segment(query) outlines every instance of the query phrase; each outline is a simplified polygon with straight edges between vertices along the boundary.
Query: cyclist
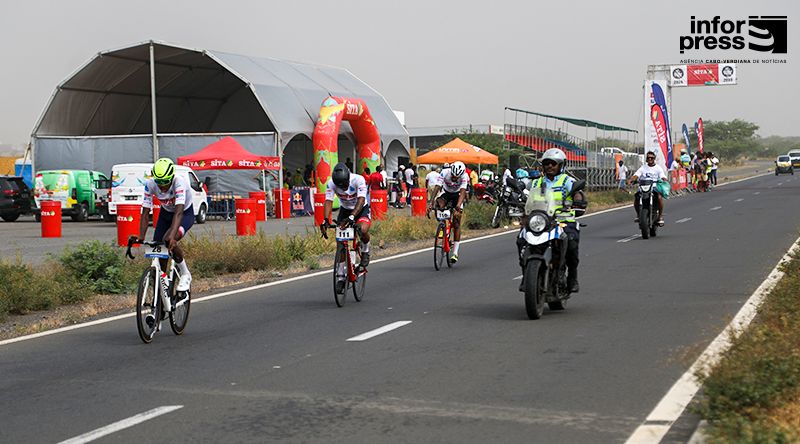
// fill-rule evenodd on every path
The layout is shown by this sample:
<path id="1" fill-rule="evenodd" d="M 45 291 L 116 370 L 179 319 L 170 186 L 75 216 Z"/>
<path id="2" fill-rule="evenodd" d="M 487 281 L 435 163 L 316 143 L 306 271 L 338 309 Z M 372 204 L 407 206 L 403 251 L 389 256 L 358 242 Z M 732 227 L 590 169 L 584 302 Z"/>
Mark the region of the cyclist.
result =
<path id="1" fill-rule="evenodd" d="M 320 227 L 324 235 L 327 229 L 333 225 L 330 221 L 334 196 L 339 196 L 340 206 L 336 223 L 340 228 L 349 224 L 358 226 L 360 230 L 361 250 L 361 260 L 359 265 L 363 270 L 368 266 L 370 257 L 370 240 L 369 229 L 371 222 L 369 202 L 369 191 L 363 176 L 356 174 L 351 174 L 345 163 L 338 163 L 333 170 L 331 178 L 327 183 L 326 198 L 324 205 L 324 220 Z"/>
<path id="2" fill-rule="evenodd" d="M 151 172 L 152 178 L 146 180 L 142 205 L 142 213 L 140 227 L 140 236 L 134 241 L 139 242 L 144 241 L 148 227 L 148 217 L 150 210 L 153 206 L 153 196 L 157 197 L 161 205 L 161 211 L 155 227 L 153 241 L 164 242 L 171 252 L 175 263 L 180 273 L 180 279 L 177 286 L 177 291 L 189 291 L 192 278 L 185 259 L 183 251 L 178 243 L 193 225 L 195 218 L 192 206 L 192 193 L 187 179 L 179 175 L 175 176 L 175 167 L 173 161 L 168 158 L 160 158 L 154 164 Z M 162 261 L 162 269 L 166 269 L 166 261 Z"/>
<path id="3" fill-rule="evenodd" d="M 454 242 L 453 247 L 453 253 L 451 257 L 451 262 L 457 262 L 461 234 L 460 229 L 461 214 L 463 210 L 463 206 L 466 196 L 469 178 L 466 174 L 466 167 L 462 162 L 456 161 L 448 169 L 443 169 L 439 176 L 436 180 L 433 195 L 438 197 L 432 201 L 427 210 L 428 218 L 435 205 L 439 209 L 443 209 L 449 206 L 453 208 L 452 222 L 453 238 Z"/>
<path id="4" fill-rule="evenodd" d="M 575 180 L 562 170 L 566 161 L 566 155 L 561 149 L 551 148 L 544 152 L 540 160 L 544 174 L 532 182 L 528 199 L 538 200 L 540 196 L 544 196 L 546 189 L 552 190 L 554 200 L 559 203 L 558 210 L 566 203 L 573 204 L 573 197 L 570 196 Z M 561 212 L 565 217 L 558 219 L 566 223 L 564 230 L 568 237 L 567 249 L 565 258 L 568 271 L 567 284 L 570 293 L 579 293 L 579 287 L 577 270 L 579 263 L 579 251 L 580 233 L 574 208 L 567 213 Z M 518 250 L 521 254 L 523 248 L 526 243 L 524 238 L 518 237 L 517 242 Z M 575 200 L 583 202 L 584 195 L 575 196 Z M 520 292 L 524 288 L 521 283 Z"/>

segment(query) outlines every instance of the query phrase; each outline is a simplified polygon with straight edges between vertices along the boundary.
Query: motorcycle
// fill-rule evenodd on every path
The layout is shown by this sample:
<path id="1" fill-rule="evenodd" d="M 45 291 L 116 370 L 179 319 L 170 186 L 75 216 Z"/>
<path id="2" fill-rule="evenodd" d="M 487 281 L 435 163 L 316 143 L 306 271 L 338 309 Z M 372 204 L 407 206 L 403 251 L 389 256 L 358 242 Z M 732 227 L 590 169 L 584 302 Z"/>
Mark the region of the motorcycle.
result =
<path id="1" fill-rule="evenodd" d="M 510 218 L 514 217 L 519 218 L 525 214 L 524 210 L 527 199 L 528 190 L 523 186 L 522 182 L 512 179 L 507 179 L 506 184 L 502 186 L 497 202 L 497 205 L 491 223 L 491 228 L 499 228 L 502 218 Z"/>
<path id="2" fill-rule="evenodd" d="M 484 182 L 478 182 L 474 187 L 474 195 L 478 201 L 483 201 L 493 205 L 495 204 L 495 200 L 487 186 Z"/>
<path id="3" fill-rule="evenodd" d="M 524 293 L 525 308 L 529 319 L 536 320 L 543 315 L 545 301 L 550 310 L 564 310 L 570 295 L 567 276 L 566 256 L 568 245 L 568 236 L 565 230 L 566 224 L 564 220 L 574 208 L 576 216 L 582 215 L 586 207 L 585 201 L 576 201 L 571 205 L 554 201 L 552 189 L 545 189 L 543 199 L 529 198 L 525 208 L 525 216 L 520 236 L 526 242 L 520 252 L 520 259 L 523 270 L 523 280 L 521 288 Z M 586 187 L 586 181 L 580 180 L 575 183 L 571 192 L 571 197 Z"/>
<path id="4" fill-rule="evenodd" d="M 643 239 L 649 239 L 650 236 L 655 237 L 657 233 L 658 223 L 658 219 L 657 215 L 658 209 L 658 203 L 655 195 L 658 191 L 656 189 L 656 182 L 649 180 L 639 180 L 638 188 L 639 218 L 639 225 Z"/>

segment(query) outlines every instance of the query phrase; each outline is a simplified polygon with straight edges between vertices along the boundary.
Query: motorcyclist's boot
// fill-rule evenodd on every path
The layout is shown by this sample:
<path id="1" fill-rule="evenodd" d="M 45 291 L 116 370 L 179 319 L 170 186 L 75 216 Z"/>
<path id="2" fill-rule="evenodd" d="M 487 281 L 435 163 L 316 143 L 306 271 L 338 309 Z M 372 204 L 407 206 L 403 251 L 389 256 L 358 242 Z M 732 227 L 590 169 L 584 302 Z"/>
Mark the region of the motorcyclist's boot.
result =
<path id="1" fill-rule="evenodd" d="M 575 269 L 569 271 L 568 281 L 567 286 L 569 293 L 579 293 L 579 286 L 577 274 L 577 270 Z"/>

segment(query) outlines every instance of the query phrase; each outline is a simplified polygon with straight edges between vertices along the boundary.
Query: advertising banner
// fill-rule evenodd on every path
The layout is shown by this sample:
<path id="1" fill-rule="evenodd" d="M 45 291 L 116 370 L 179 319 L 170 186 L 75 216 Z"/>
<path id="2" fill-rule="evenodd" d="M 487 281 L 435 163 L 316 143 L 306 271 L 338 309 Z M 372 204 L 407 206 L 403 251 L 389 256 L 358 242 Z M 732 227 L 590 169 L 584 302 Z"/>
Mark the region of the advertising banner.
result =
<path id="1" fill-rule="evenodd" d="M 666 134 L 666 149 L 665 151 L 660 139 L 659 140 L 659 146 L 662 150 L 664 157 L 664 163 L 667 171 L 671 168 L 674 160 L 671 136 L 671 128 L 669 118 L 668 109 L 664 93 L 662 87 L 655 83 L 652 87 L 655 102 L 661 109 L 661 113 L 663 116 Z"/>
<path id="2" fill-rule="evenodd" d="M 666 169 L 666 162 L 660 153 L 660 144 L 651 116 L 651 108 L 656 102 L 655 95 L 653 91 L 656 86 L 663 92 L 668 86 L 666 81 L 660 80 L 646 80 L 644 87 L 644 136 L 644 144 L 645 152 L 651 151 L 656 152 L 661 160 L 658 162 Z"/>
<path id="3" fill-rule="evenodd" d="M 661 155 L 657 156 L 657 161 L 666 172 L 669 168 L 664 168 L 668 153 L 668 134 L 667 127 L 663 112 L 661 108 L 658 104 L 653 104 L 651 108 L 650 115 L 652 123 L 655 129 L 656 136 L 659 143 L 659 149 L 654 151 L 657 153 L 661 153 Z"/>
<path id="4" fill-rule="evenodd" d="M 691 155 L 691 148 L 690 139 L 687 126 L 685 123 L 682 126 L 682 134 L 683 134 L 687 150 L 687 153 Z"/>
<path id="5" fill-rule="evenodd" d="M 698 137 L 698 151 L 702 153 L 703 151 L 704 153 L 704 142 L 703 125 L 702 118 L 698 118 L 698 120 L 695 125 L 696 132 Z"/>
<path id="6" fill-rule="evenodd" d="M 702 86 L 725 85 L 734 85 L 737 83 L 736 64 L 730 63 L 725 64 L 676 65 L 670 66 L 669 76 L 670 80 L 670 86 L 682 87 L 683 86 Z"/>

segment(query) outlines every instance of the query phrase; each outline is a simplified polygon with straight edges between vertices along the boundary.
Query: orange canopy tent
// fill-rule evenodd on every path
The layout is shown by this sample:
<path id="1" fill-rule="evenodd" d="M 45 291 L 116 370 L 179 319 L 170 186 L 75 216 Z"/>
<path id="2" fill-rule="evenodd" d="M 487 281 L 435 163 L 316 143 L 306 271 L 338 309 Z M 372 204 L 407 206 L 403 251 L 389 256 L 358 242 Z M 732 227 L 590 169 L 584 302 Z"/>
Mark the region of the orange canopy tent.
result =
<path id="1" fill-rule="evenodd" d="M 498 156 L 466 142 L 458 138 L 456 138 L 437 149 L 417 157 L 417 164 L 440 164 L 461 161 L 467 164 L 498 164 Z"/>

